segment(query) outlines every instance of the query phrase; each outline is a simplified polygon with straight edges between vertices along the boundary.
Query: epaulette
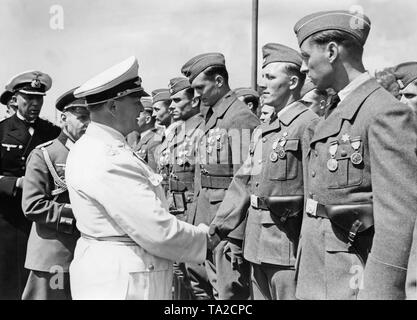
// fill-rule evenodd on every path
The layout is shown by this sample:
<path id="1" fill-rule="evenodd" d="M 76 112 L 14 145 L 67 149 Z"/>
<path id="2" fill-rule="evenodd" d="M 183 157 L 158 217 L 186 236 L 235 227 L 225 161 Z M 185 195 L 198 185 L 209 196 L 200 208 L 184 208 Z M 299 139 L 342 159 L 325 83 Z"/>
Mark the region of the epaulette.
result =
<path id="1" fill-rule="evenodd" d="M 51 141 L 48 141 L 37 146 L 34 148 L 41 149 L 43 147 L 44 147 L 48 146 L 52 144 L 54 140 L 49 140 Z"/>

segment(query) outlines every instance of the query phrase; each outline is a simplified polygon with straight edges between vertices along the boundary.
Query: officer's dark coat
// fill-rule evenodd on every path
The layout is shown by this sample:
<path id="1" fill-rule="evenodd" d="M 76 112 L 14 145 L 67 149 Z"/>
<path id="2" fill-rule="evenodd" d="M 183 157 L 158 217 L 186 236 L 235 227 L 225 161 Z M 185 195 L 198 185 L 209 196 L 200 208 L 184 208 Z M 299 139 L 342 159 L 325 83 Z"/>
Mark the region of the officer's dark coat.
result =
<path id="1" fill-rule="evenodd" d="M 56 188 L 53 178 L 47 166 L 41 145 L 33 150 L 28 159 L 22 198 L 22 208 L 25 215 L 29 220 L 33 221 L 28 243 L 25 266 L 27 269 L 48 272 L 56 272 L 56 270 L 50 268 L 58 266 L 62 268 L 60 271 L 68 272 L 69 265 L 72 260 L 76 242 L 79 237 L 79 234 L 75 227 L 75 220 L 71 208 L 64 205 L 70 203 L 69 199 L 68 190 L 56 196 L 51 193 Z M 69 152 L 68 145 L 73 143 L 71 142 L 67 143 L 68 137 L 62 132 L 59 137 L 44 147 L 47 151 L 54 167 L 59 177 L 64 178 L 65 172 L 66 160 Z"/>
<path id="2" fill-rule="evenodd" d="M 133 150 L 155 171 L 157 170 L 157 164 L 155 158 L 155 150 L 158 145 L 162 142 L 162 136 L 158 133 L 156 128 L 154 128 L 149 132 L 142 138 L 140 138 L 138 143 L 134 147 L 133 145 Z"/>
<path id="3" fill-rule="evenodd" d="M 372 242 L 372 233 L 367 232 L 360 238 L 365 247 L 372 247 L 365 266 L 356 249 L 348 245 L 346 233 L 325 218 L 304 216 L 299 247 L 298 268 L 297 299 L 355 299 L 359 294 L 359 298 L 384 299 L 403 299 L 405 295 L 405 285 L 406 271 L 416 216 L 417 191 L 416 124 L 411 109 L 396 100 L 377 83 L 375 79 L 369 79 L 349 94 L 326 119 L 322 118 L 307 129 L 304 146 L 306 154 L 304 176 L 305 196 L 322 204 L 330 205 L 373 202 L 373 213 L 375 234 Z M 349 141 L 346 141 L 346 133 L 351 138 L 361 138 L 359 152 L 363 158 L 363 162 L 357 165 L 351 162 L 350 157 L 354 150 Z M 325 164 L 330 158 L 329 147 L 331 142 L 337 140 L 339 144 L 336 155 L 339 167 L 332 173 Z M 364 274 L 364 283 L 360 281 Z"/>
<path id="4" fill-rule="evenodd" d="M 225 235 L 232 230 L 245 218 L 247 209 L 249 207 L 245 232 L 244 245 L 244 256 L 246 260 L 256 264 L 266 263 L 275 265 L 294 266 L 301 223 L 302 211 L 297 218 L 290 218 L 282 223 L 280 218 L 269 211 L 256 208 L 250 206 L 250 194 L 260 197 L 278 196 L 303 195 L 302 139 L 305 128 L 317 116 L 300 102 L 296 102 L 279 118 L 270 123 L 263 123 L 255 131 L 252 138 L 249 157 L 242 168 L 235 176 L 217 213 L 213 222 L 221 234 Z M 270 158 L 274 143 L 284 137 L 286 141 L 284 148 L 286 156 L 271 162 Z"/>
<path id="5" fill-rule="evenodd" d="M 28 129 L 23 121 L 18 118 L 16 114 L 11 117 L 4 120 L 0 123 L 0 140 L 1 144 L 0 157 L 0 299 L 20 299 L 23 290 L 26 282 L 28 272 L 24 268 L 24 261 L 26 253 L 26 248 L 31 222 L 26 219 L 23 214 L 21 208 L 21 190 L 15 187 L 17 178 L 25 175 L 25 168 L 26 158 L 35 147 L 40 144 L 53 139 L 59 135 L 60 129 L 49 122 L 39 118 L 35 121 L 33 137 L 30 135 Z"/>
<path id="6" fill-rule="evenodd" d="M 245 104 L 238 99 L 234 93 L 229 91 L 217 104 L 213 109 L 213 113 L 204 126 L 204 135 L 200 142 L 198 150 L 200 165 L 196 169 L 196 186 L 201 185 L 201 172 L 205 172 L 210 176 L 230 177 L 230 180 L 241 166 L 247 156 L 252 132 L 260 123 L 259 119 L 253 114 Z M 225 195 L 228 185 L 223 188 L 216 189 L 204 188 L 200 188 L 196 193 L 197 199 L 196 210 L 193 215 L 190 214 L 189 221 L 197 226 L 200 223 L 210 224 L 214 217 Z M 243 240 L 243 231 L 244 227 L 242 223 L 238 228 L 229 233 L 229 237 L 239 240 Z M 221 149 L 217 149 L 218 142 Z M 219 141 L 215 140 L 220 136 Z M 216 143 L 209 143 L 214 140 Z"/>

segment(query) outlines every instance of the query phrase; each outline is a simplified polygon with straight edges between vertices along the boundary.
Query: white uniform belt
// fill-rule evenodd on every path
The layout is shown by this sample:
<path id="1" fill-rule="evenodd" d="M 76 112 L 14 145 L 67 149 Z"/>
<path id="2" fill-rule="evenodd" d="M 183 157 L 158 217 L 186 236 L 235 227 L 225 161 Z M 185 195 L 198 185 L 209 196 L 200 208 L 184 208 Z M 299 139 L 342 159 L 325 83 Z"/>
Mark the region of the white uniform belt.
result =
<path id="1" fill-rule="evenodd" d="M 137 245 L 137 243 L 133 241 L 130 237 L 126 235 L 124 236 L 118 236 L 98 237 L 94 237 L 81 233 L 81 237 L 84 239 L 89 240 L 101 242 L 109 242 L 124 245 Z"/>

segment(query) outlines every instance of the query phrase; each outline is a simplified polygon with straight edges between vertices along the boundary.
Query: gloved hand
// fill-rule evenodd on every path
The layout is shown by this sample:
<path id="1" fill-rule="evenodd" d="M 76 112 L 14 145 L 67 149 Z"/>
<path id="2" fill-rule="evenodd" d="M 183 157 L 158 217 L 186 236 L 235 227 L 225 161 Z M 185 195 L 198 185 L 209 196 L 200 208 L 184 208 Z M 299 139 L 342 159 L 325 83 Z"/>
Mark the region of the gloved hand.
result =
<path id="1" fill-rule="evenodd" d="M 243 259 L 243 254 L 241 246 L 236 244 L 229 241 L 228 241 L 224 247 L 223 252 L 226 255 L 228 252 L 229 254 L 233 270 L 239 270 L 240 265 L 243 264 L 244 258 Z"/>
<path id="2" fill-rule="evenodd" d="M 16 180 L 16 187 L 21 189 L 23 188 L 24 180 L 24 176 L 20 177 Z"/>

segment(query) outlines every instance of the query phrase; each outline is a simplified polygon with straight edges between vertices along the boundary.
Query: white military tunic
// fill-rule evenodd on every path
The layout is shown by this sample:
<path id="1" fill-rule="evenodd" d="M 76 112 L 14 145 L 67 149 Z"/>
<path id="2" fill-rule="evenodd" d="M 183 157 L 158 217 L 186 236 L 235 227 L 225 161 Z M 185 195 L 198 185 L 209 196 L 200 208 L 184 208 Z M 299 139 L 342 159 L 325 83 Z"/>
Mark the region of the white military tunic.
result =
<path id="1" fill-rule="evenodd" d="M 206 256 L 206 227 L 196 227 L 178 220 L 168 212 L 166 200 L 158 178 L 144 162 L 134 155 L 121 133 L 107 126 L 91 122 L 85 134 L 70 151 L 67 162 L 66 177 L 71 202 L 78 229 L 82 235 L 76 246 L 73 262 L 70 267 L 71 288 L 73 299 L 171 299 L 172 261 L 183 261 L 197 263 L 202 263 Z"/>

